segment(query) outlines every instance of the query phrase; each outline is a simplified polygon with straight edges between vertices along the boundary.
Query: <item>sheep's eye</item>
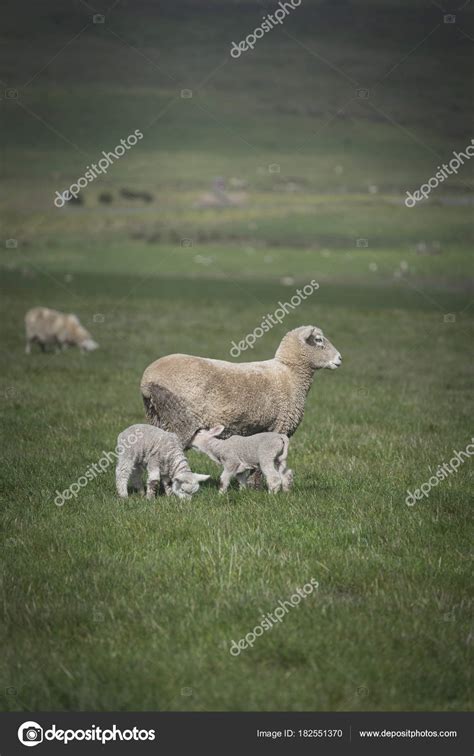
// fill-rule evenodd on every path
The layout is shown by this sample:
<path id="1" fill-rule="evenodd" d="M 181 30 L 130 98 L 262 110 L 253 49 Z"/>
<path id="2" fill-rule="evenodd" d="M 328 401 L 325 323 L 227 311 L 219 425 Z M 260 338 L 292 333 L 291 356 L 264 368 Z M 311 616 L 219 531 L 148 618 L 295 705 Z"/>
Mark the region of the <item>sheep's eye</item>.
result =
<path id="1" fill-rule="evenodd" d="M 317 336 L 316 335 L 315 340 L 317 344 L 322 344 L 323 342 L 323 338 L 321 336 Z"/>

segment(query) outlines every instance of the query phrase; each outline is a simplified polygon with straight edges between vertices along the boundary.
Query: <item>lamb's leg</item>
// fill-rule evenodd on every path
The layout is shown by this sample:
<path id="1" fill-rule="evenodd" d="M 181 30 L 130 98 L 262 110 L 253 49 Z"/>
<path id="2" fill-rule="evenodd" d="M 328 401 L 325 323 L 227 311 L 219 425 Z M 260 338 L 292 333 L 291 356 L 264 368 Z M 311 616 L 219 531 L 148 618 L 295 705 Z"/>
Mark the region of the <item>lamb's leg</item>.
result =
<path id="1" fill-rule="evenodd" d="M 141 467 L 137 465 L 133 469 L 129 483 L 129 486 L 132 492 L 141 493 L 139 494 L 143 495 L 145 491 L 143 483 L 143 472 Z"/>
<path id="2" fill-rule="evenodd" d="M 31 352 L 31 341 L 28 339 L 27 339 L 25 348 L 25 352 L 28 356 Z"/>
<path id="3" fill-rule="evenodd" d="M 293 483 L 294 478 L 293 471 L 289 469 L 286 465 L 286 459 L 277 460 L 276 466 L 281 480 L 281 484 L 283 491 L 289 491 Z"/>
<path id="4" fill-rule="evenodd" d="M 247 480 L 247 487 L 255 490 L 259 490 L 263 489 L 263 477 L 259 468 L 250 474 Z"/>
<path id="5" fill-rule="evenodd" d="M 286 441 L 282 452 L 275 460 L 277 470 L 280 476 L 283 491 L 288 492 L 292 485 L 294 478 L 293 471 L 287 468 L 288 442 Z"/>
<path id="6" fill-rule="evenodd" d="M 160 488 L 159 493 L 163 493 L 164 495 L 168 496 L 172 495 L 173 491 L 172 486 L 172 482 L 170 478 L 168 477 L 161 477 L 160 482 Z"/>
<path id="7" fill-rule="evenodd" d="M 282 486 L 282 482 L 279 473 L 276 468 L 273 460 L 266 460 L 261 462 L 261 469 L 267 483 L 268 489 L 270 493 L 276 493 L 281 490 Z"/>
<path id="8" fill-rule="evenodd" d="M 128 482 L 133 471 L 133 460 L 124 459 L 119 457 L 116 469 L 116 489 L 119 496 L 126 499 L 128 496 Z"/>
<path id="9" fill-rule="evenodd" d="M 160 473 L 159 469 L 153 468 L 155 469 L 149 469 L 148 472 L 146 494 L 146 499 L 154 499 L 156 496 L 159 488 L 160 482 Z"/>
<path id="10" fill-rule="evenodd" d="M 239 485 L 240 488 L 247 488 L 247 481 L 251 472 L 250 470 L 246 470 L 242 472 L 241 472 L 236 475 Z"/>
<path id="11" fill-rule="evenodd" d="M 224 469 L 221 475 L 220 480 L 219 494 L 224 494 L 227 490 L 233 477 L 234 477 L 234 472 L 230 469 Z"/>
<path id="12" fill-rule="evenodd" d="M 292 469 L 286 469 L 283 474 L 279 471 L 282 479 L 282 491 L 286 492 L 290 491 L 294 481 L 294 474 Z"/>

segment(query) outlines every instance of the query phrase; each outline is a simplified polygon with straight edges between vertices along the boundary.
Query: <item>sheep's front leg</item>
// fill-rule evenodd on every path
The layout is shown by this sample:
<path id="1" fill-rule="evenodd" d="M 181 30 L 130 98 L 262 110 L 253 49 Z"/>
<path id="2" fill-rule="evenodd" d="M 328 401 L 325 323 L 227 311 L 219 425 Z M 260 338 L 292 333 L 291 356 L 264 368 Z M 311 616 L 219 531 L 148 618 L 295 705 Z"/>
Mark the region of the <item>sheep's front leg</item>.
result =
<path id="1" fill-rule="evenodd" d="M 163 478 L 161 479 L 161 483 L 165 495 L 168 496 L 172 495 L 173 491 L 172 486 L 172 481 L 168 478 Z"/>
<path id="2" fill-rule="evenodd" d="M 146 493 L 146 498 L 150 500 L 155 498 L 157 494 L 159 488 L 160 482 L 160 473 L 158 469 L 148 470 L 147 484 Z"/>
<path id="3" fill-rule="evenodd" d="M 227 491 L 231 481 L 234 476 L 233 470 L 225 467 L 221 475 L 220 480 L 219 494 L 223 494 Z"/>
<path id="4" fill-rule="evenodd" d="M 239 485 L 240 488 L 247 488 L 247 481 L 251 472 L 250 470 L 246 470 L 242 472 L 241 472 L 236 475 Z"/>

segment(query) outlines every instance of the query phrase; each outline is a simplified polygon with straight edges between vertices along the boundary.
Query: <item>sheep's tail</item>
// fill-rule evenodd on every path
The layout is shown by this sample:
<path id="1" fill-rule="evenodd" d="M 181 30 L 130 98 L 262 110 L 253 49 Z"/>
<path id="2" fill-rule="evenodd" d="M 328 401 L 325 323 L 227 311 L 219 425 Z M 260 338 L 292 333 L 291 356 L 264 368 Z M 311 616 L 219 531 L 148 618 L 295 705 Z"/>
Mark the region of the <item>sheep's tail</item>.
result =
<path id="1" fill-rule="evenodd" d="M 178 435 L 184 447 L 189 446 L 194 435 L 202 425 L 197 417 L 187 406 L 183 399 L 159 384 L 150 384 L 141 385 L 142 395 L 147 419 L 151 424 Z"/>
<path id="2" fill-rule="evenodd" d="M 283 446 L 281 453 L 280 451 L 279 459 L 282 460 L 286 460 L 286 459 L 288 455 L 289 444 L 289 440 L 287 436 L 283 434 L 280 434 Z"/>

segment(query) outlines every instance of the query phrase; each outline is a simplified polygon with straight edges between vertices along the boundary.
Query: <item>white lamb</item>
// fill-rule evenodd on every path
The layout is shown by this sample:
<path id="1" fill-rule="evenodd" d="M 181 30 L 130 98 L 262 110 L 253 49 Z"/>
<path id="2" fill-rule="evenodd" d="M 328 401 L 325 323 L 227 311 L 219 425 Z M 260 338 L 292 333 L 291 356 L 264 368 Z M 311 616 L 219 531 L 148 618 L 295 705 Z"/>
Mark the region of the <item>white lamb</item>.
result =
<path id="1" fill-rule="evenodd" d="M 226 492 L 231 481 L 235 476 L 241 488 L 246 486 L 247 479 L 252 471 L 261 470 L 266 480 L 270 494 L 281 490 L 288 491 L 293 481 L 293 472 L 287 468 L 286 464 L 289 442 L 287 435 L 273 432 L 260 433 L 249 436 L 242 436 L 234 435 L 226 439 L 217 438 L 225 429 L 224 425 L 220 425 L 208 430 L 201 430 L 197 432 L 192 441 L 192 446 L 205 453 L 214 461 L 224 467 L 220 480 L 220 493 Z"/>
<path id="2" fill-rule="evenodd" d="M 193 473 L 184 454 L 181 442 L 175 434 L 147 424 L 135 424 L 120 433 L 117 440 L 118 456 L 116 471 L 116 487 L 119 496 L 127 498 L 129 486 L 132 490 L 143 492 L 143 472 L 147 471 L 146 495 L 149 500 L 155 497 L 161 483 L 166 495 L 174 494 L 180 498 L 187 499 L 199 490 L 199 482 L 207 480 L 211 476 Z M 135 439 L 133 443 L 129 442 L 131 437 Z"/>

